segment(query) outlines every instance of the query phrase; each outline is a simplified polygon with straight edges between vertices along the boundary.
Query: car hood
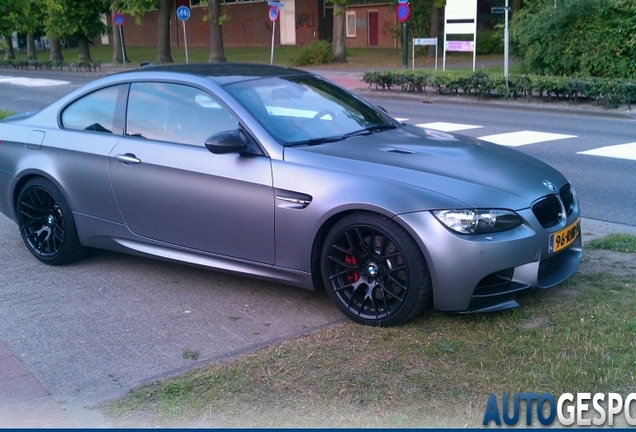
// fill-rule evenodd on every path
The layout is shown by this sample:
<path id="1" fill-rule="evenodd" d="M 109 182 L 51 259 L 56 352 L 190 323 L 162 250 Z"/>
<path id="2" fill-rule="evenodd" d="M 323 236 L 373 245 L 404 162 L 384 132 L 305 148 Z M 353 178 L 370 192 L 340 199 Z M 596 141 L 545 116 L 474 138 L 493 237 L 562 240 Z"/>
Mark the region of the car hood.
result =
<path id="1" fill-rule="evenodd" d="M 406 125 L 396 129 L 364 136 L 350 138 L 339 142 L 285 149 L 285 160 L 289 161 L 376 177 L 407 184 L 438 193 L 463 202 L 474 208 L 506 208 L 516 210 L 527 208 L 537 199 L 553 193 L 543 182 L 550 182 L 558 189 L 568 182 L 564 176 L 547 164 L 513 149 L 459 135 Z"/>

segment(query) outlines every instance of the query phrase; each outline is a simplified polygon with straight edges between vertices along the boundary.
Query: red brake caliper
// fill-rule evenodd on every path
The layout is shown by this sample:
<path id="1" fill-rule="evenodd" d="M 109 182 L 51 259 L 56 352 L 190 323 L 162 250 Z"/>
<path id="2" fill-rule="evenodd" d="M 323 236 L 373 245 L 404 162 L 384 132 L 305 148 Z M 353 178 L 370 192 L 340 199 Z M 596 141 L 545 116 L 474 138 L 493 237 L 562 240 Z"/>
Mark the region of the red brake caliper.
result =
<path id="1" fill-rule="evenodd" d="M 358 275 L 360 274 L 356 271 L 352 271 L 346 275 L 347 281 L 349 283 L 354 283 L 358 281 L 360 276 Z M 357 266 L 357 259 L 355 256 L 351 255 L 347 255 L 345 258 L 345 263 L 350 265 Z M 348 250 L 351 251 L 351 249 Z"/>

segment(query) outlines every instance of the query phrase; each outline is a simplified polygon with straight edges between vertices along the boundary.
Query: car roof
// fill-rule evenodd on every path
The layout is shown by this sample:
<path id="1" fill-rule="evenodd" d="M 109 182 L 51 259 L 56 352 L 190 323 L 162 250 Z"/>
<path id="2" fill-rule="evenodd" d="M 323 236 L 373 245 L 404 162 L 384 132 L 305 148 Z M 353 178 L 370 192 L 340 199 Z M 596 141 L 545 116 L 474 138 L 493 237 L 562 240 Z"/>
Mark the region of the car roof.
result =
<path id="1" fill-rule="evenodd" d="M 168 72 L 186 74 L 206 77 L 221 85 L 261 78 L 266 77 L 279 77 L 305 75 L 312 75 L 307 72 L 293 68 L 278 66 L 258 64 L 240 63 L 194 63 L 192 64 L 176 64 L 156 66 L 154 65 L 147 65 L 133 71 L 123 72 L 125 73 L 148 72 Z"/>

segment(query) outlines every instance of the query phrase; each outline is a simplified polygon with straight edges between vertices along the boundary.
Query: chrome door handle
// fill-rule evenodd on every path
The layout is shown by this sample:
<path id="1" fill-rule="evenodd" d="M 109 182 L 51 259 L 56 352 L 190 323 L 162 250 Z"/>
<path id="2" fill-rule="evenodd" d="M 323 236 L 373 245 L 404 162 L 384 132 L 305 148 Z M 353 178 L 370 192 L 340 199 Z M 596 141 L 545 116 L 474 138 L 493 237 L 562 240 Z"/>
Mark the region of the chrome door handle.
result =
<path id="1" fill-rule="evenodd" d="M 137 158 L 134 154 L 127 153 L 125 154 L 120 154 L 115 156 L 115 159 L 127 165 L 130 165 L 137 164 L 141 163 L 141 160 Z"/>

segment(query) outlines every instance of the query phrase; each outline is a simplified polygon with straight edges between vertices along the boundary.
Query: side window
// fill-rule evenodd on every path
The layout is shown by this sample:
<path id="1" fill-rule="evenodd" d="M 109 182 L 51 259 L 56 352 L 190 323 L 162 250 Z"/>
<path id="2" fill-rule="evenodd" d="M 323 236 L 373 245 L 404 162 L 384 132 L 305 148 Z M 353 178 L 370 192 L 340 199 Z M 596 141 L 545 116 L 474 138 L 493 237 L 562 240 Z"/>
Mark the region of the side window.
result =
<path id="1" fill-rule="evenodd" d="M 129 94 L 126 131 L 126 135 L 156 140 L 199 146 L 203 146 L 207 138 L 216 133 L 238 129 L 238 121 L 212 97 L 203 91 L 189 86 L 169 83 L 133 83 Z"/>
<path id="2" fill-rule="evenodd" d="M 62 127 L 66 129 L 81 130 L 88 130 L 106 133 L 123 134 L 123 111 L 128 84 L 124 84 L 101 89 L 87 95 L 75 101 L 65 108 L 62 114 L 61 119 Z"/>

